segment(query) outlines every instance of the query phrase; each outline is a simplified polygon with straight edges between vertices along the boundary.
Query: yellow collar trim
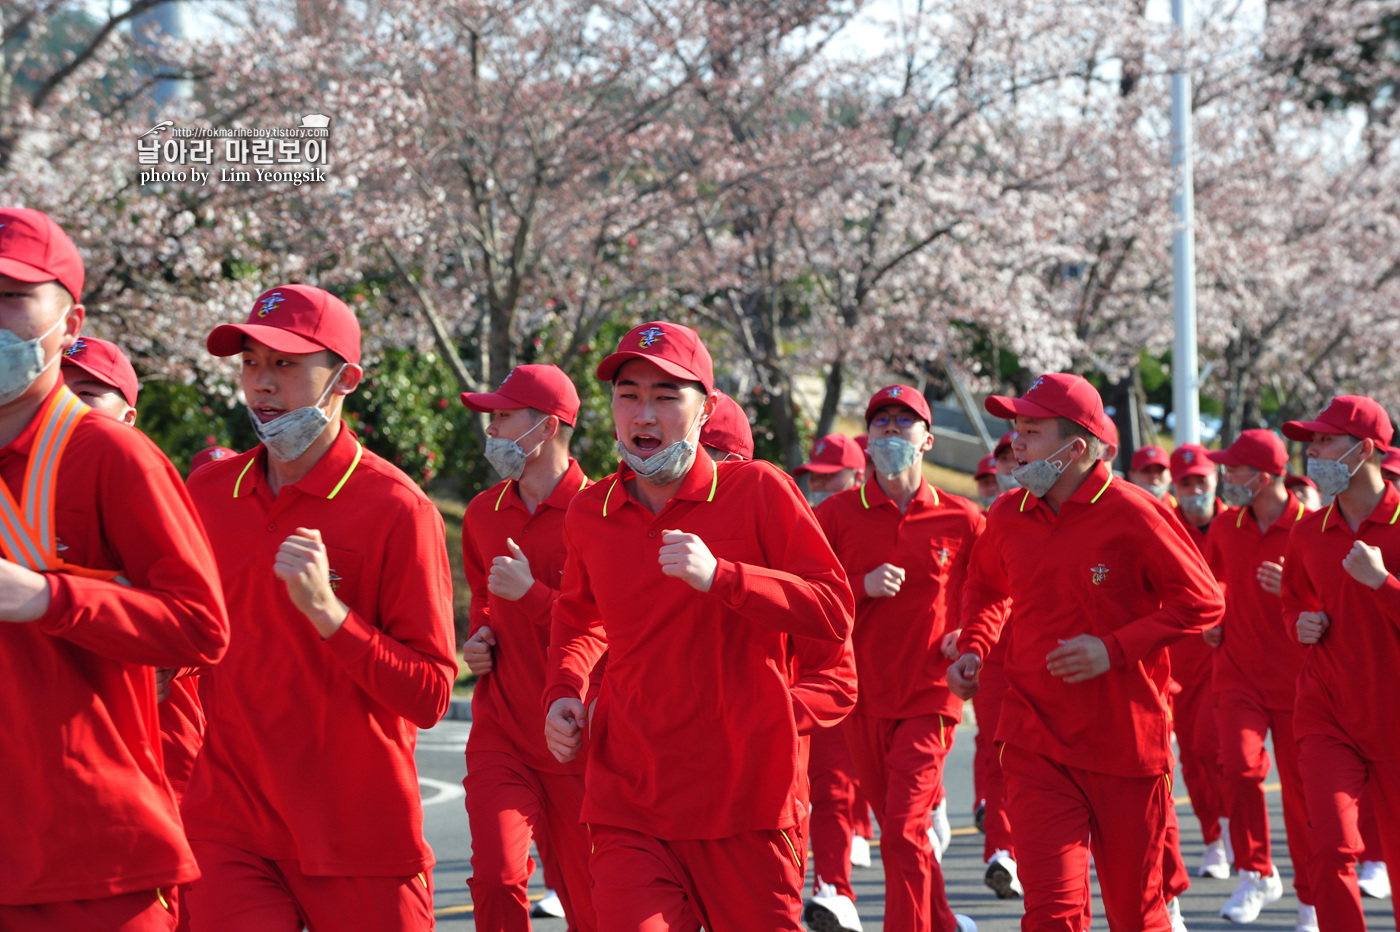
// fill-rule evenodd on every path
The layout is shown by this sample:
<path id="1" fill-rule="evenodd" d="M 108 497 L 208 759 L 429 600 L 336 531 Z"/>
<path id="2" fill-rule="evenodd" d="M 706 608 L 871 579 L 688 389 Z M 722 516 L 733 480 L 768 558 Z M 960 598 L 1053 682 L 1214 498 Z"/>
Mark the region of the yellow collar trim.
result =
<path id="1" fill-rule="evenodd" d="M 506 492 L 509 488 L 512 480 L 507 479 L 504 483 L 501 491 L 495 504 L 494 510 L 498 512 Z"/>
<path id="2" fill-rule="evenodd" d="M 339 492 L 354 472 L 361 460 L 364 448 L 357 443 L 353 460 L 346 472 L 327 497 L 328 500 L 334 499 Z"/>
<path id="3" fill-rule="evenodd" d="M 1109 487 L 1112 483 L 1113 477 L 1111 474 L 1104 485 L 1094 496 L 1090 501 L 1091 504 L 1096 503 L 1102 495 Z"/>
<path id="4" fill-rule="evenodd" d="M 256 455 L 248 460 L 248 462 L 240 473 L 236 481 L 233 496 L 236 500 L 240 495 L 241 483 L 243 479 L 256 460 Z"/>

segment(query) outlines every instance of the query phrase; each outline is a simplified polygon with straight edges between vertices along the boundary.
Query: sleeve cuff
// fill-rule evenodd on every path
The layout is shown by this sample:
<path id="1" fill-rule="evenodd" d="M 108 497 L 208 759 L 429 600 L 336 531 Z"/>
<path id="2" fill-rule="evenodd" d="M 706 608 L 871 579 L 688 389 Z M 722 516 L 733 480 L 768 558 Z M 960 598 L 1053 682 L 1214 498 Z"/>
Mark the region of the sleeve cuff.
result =
<path id="1" fill-rule="evenodd" d="M 1101 638 L 1107 650 L 1110 661 L 1110 669 L 1119 669 L 1125 666 L 1127 662 L 1125 650 L 1114 633 L 1110 633 Z"/>
<path id="2" fill-rule="evenodd" d="M 744 574 L 740 564 L 717 557 L 717 566 L 709 593 L 719 598 L 732 608 L 738 608 L 742 604 L 744 595 Z"/>
<path id="3" fill-rule="evenodd" d="M 371 649 L 377 631 L 363 620 L 353 610 L 348 613 L 344 622 L 339 629 L 323 642 L 336 658 L 343 664 L 351 663 Z"/>
<path id="4" fill-rule="evenodd" d="M 563 698 L 574 699 L 582 701 L 582 697 L 577 690 L 567 685 L 559 684 L 548 689 L 544 696 L 544 706 L 546 713 L 556 700 Z"/>
<path id="5" fill-rule="evenodd" d="M 550 617 L 552 605 L 558 595 L 558 591 L 550 588 L 536 579 L 531 587 L 517 603 L 526 612 L 540 621 L 539 616 L 543 614 L 542 624 L 547 628 L 550 624 Z"/>
<path id="6" fill-rule="evenodd" d="M 47 611 L 36 623 L 46 634 L 62 636 L 72 629 L 76 620 L 72 611 L 73 603 L 70 578 L 62 573 L 47 573 L 46 577 L 49 588 L 49 603 Z"/>
<path id="7" fill-rule="evenodd" d="M 1375 590 L 1377 598 L 1387 613 L 1394 617 L 1400 617 L 1400 582 L 1394 574 L 1389 574 L 1384 582 Z"/>

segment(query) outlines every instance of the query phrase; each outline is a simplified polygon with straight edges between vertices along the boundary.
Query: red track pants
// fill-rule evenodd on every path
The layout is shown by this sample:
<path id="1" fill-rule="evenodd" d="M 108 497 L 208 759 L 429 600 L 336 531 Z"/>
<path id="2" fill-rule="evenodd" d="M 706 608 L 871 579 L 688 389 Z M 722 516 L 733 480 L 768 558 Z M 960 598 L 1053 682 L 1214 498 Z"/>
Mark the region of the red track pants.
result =
<path id="1" fill-rule="evenodd" d="M 1025 889 L 1023 932 L 1084 932 L 1090 912 L 1089 860 L 1091 845 L 1109 926 L 1115 932 L 1168 932 L 1171 926 L 1164 899 L 1163 860 L 1171 796 L 1170 777 L 1118 777 L 1072 768 L 1012 745 L 1004 745 L 1002 763 L 1007 782 L 1007 804 L 1018 853 L 1018 875 Z"/>
<path id="2" fill-rule="evenodd" d="M 1266 708 L 1258 696 L 1232 689 L 1218 694 L 1217 718 L 1220 737 L 1220 759 L 1227 783 L 1232 848 L 1236 869 L 1271 873 L 1273 866 L 1270 855 L 1270 834 L 1264 785 L 1272 763 L 1264 741 L 1271 731 L 1281 785 L 1286 838 L 1294 869 L 1294 887 L 1301 903 L 1314 905 L 1310 882 L 1311 849 L 1308 838 L 1308 817 L 1291 712 Z"/>
<path id="3" fill-rule="evenodd" d="M 851 843 L 857 816 L 857 805 L 866 806 L 858 791 L 852 758 L 847 742 L 844 722 L 832 728 L 820 729 L 811 735 L 809 766 L 811 812 L 810 833 L 815 871 L 815 884 L 829 883 L 840 893 L 854 900 L 855 895 L 851 885 Z"/>
<path id="4" fill-rule="evenodd" d="M 872 804 L 881 828 L 881 855 L 886 879 L 885 924 L 902 932 L 954 932 L 957 923 L 947 902 L 943 874 L 928 837 L 931 810 L 939 798 L 945 758 L 953 743 L 956 723 L 945 716 L 935 715 L 899 720 L 853 714 L 846 719 L 847 735 L 861 787 Z"/>
<path id="5" fill-rule="evenodd" d="M 613 932 L 695 932 L 702 927 L 709 932 L 801 932 L 800 918 L 806 867 L 806 840 L 797 828 L 756 831 L 720 839 L 704 840 L 663 840 L 624 828 L 592 825 L 593 900 L 600 928 Z"/>
<path id="6" fill-rule="evenodd" d="M 474 923 L 481 932 L 524 932 L 531 928 L 527 885 L 534 868 L 529 852 L 532 837 L 547 836 L 546 846 L 553 862 L 550 879 L 564 907 L 571 931 L 592 932 L 598 928 L 591 900 L 588 831 L 579 821 L 584 789 L 583 776 L 538 772 L 512 755 L 496 752 L 474 752 L 467 755 L 466 806 L 472 837 L 472 876 L 468 879 L 474 906 Z"/>
<path id="7" fill-rule="evenodd" d="M 1005 812 L 1005 781 L 1000 762 L 999 748 L 994 740 L 1003 700 L 1007 689 L 1003 668 L 999 666 L 983 666 L 979 688 L 972 701 L 977 723 L 974 769 L 975 797 L 985 805 L 984 818 L 984 861 L 988 861 L 997 850 L 1005 850 L 1015 859 L 1015 847 L 1012 839 L 1010 822 Z"/>
<path id="8" fill-rule="evenodd" d="M 1215 842 L 1221 837 L 1221 817 L 1226 815 L 1226 785 L 1221 767 L 1218 733 L 1215 712 L 1216 698 L 1211 679 L 1208 673 L 1199 683 L 1184 687 L 1172 699 L 1173 725 L 1177 738 L 1183 780 L 1206 845 Z"/>
<path id="9" fill-rule="evenodd" d="M 1372 794 L 1381 844 L 1386 851 L 1400 851 L 1400 760 L 1375 761 L 1365 759 L 1344 735 L 1307 735 L 1299 741 L 1300 767 L 1305 789 L 1312 851 L 1310 880 L 1321 932 L 1362 932 L 1366 928 L 1355 870 L 1356 857 L 1362 850 L 1362 838 L 1359 829 L 1359 801 L 1364 791 Z M 1400 923 L 1400 896 L 1391 898 L 1395 914 Z"/>
<path id="10" fill-rule="evenodd" d="M 101 930 L 105 932 L 171 932 L 176 926 L 176 920 L 170 908 L 161 902 L 161 897 L 167 897 L 168 891 L 157 892 L 153 889 L 144 891 L 97 899 L 30 905 L 0 905 L 0 928 L 6 932 L 54 932 L 58 930 Z"/>

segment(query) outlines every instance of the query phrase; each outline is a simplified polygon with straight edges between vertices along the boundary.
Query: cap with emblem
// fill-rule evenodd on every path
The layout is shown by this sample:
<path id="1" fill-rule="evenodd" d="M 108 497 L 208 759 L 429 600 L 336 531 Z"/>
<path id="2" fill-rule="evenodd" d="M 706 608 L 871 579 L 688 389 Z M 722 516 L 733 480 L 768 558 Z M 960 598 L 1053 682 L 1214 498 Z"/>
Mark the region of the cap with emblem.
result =
<path id="1" fill-rule="evenodd" d="M 865 453 L 855 439 L 839 434 L 831 434 L 820 438 L 814 444 L 811 457 L 808 463 L 796 467 L 793 471 L 794 477 L 806 473 L 830 474 L 846 469 L 862 469 L 865 465 Z"/>
<path id="2" fill-rule="evenodd" d="M 1016 435 L 1016 431 L 1007 431 L 997 443 L 993 452 L 993 456 L 999 456 L 1004 452 L 1010 450 L 1015 439 Z"/>
<path id="3" fill-rule="evenodd" d="M 91 337 L 80 337 L 73 346 L 64 352 L 61 366 L 79 369 L 121 393 L 129 406 L 136 407 L 139 388 L 139 381 L 130 360 L 120 348 L 111 342 Z"/>
<path id="4" fill-rule="evenodd" d="M 269 289 L 255 301 L 246 323 L 221 325 L 213 330 L 206 341 L 207 351 L 216 356 L 231 356 L 242 352 L 244 338 L 250 338 L 277 352 L 301 355 L 329 349 L 350 363 L 359 364 L 361 357 L 361 329 L 355 315 L 343 301 L 326 291 L 309 285 L 291 284 Z"/>
<path id="5" fill-rule="evenodd" d="M 1064 373 L 1051 373 L 1040 376 L 1021 397 L 989 396 L 984 403 L 985 409 L 994 416 L 1010 420 L 1018 416 L 1034 418 L 1065 418 L 1083 427 L 1100 440 L 1107 443 L 1116 442 L 1116 431 L 1107 424 L 1100 395 L 1089 382 L 1080 376 Z"/>
<path id="6" fill-rule="evenodd" d="M 932 418 L 929 406 L 921 392 L 911 386 L 903 385 L 892 385 L 881 389 L 874 394 L 867 405 L 865 416 L 867 425 L 879 409 L 891 405 L 902 405 L 909 408 L 924 421 L 926 426 L 931 426 Z"/>
<path id="7" fill-rule="evenodd" d="M 461 393 L 461 401 L 467 408 L 479 412 L 531 408 L 556 417 L 571 426 L 575 425 L 580 405 L 578 393 L 570 378 L 558 366 L 538 364 L 517 366 L 509 373 L 494 393 Z"/>
<path id="8" fill-rule="evenodd" d="M 1388 447 L 1393 436 L 1393 427 L 1386 411 L 1372 398 L 1365 396 L 1340 396 L 1332 399 L 1323 411 L 1312 421 L 1290 421 L 1282 424 L 1282 432 L 1288 439 L 1301 442 L 1311 442 L 1316 433 L 1349 435 L 1361 439 L 1370 439 L 1383 449 Z"/>
<path id="9" fill-rule="evenodd" d="M 612 382 L 621 366 L 633 359 L 647 359 L 672 376 L 701 383 L 707 393 L 714 387 L 713 365 L 711 356 L 697 333 L 684 325 L 661 321 L 654 321 L 634 327 L 619 342 L 617 350 L 602 360 L 596 370 L 597 378 Z"/>
<path id="10" fill-rule="evenodd" d="M 85 275 L 83 262 L 73 242 L 56 222 L 41 211 L 25 208 L 0 208 L 0 274 L 27 283 L 55 281 L 67 290 L 75 302 L 80 301 Z"/>
<path id="11" fill-rule="evenodd" d="M 1130 465 L 1130 471 L 1141 471 L 1151 466 L 1160 466 L 1165 469 L 1170 467 L 1170 461 L 1165 450 L 1159 446 L 1152 445 L 1138 448 L 1133 454 Z"/>
<path id="12" fill-rule="evenodd" d="M 190 470 L 191 475 L 202 467 L 210 463 L 238 455 L 235 450 L 220 446 L 211 446 L 199 450 L 192 458 Z"/>
<path id="13" fill-rule="evenodd" d="M 996 474 L 996 467 L 995 454 L 988 454 L 979 461 L 975 471 L 974 478 L 979 479 L 986 477 L 994 477 Z"/>
<path id="14" fill-rule="evenodd" d="M 1209 476 L 1215 474 L 1215 463 L 1212 459 L 1211 451 L 1199 444 L 1183 443 L 1173 450 L 1170 461 L 1170 470 L 1173 481 L 1179 482 L 1190 476 Z"/>

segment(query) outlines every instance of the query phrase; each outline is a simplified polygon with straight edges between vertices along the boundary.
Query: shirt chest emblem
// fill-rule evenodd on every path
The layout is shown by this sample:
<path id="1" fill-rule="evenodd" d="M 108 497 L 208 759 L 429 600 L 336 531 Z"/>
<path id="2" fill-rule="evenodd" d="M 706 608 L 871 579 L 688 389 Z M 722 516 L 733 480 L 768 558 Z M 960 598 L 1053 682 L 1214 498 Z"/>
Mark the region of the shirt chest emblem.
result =
<path id="1" fill-rule="evenodd" d="M 1092 580 L 1093 584 L 1097 586 L 1102 584 L 1108 575 L 1110 568 L 1101 563 L 1091 568 Z"/>
<path id="2" fill-rule="evenodd" d="M 342 581 L 342 577 L 332 568 L 328 568 L 328 580 L 332 591 L 336 591 L 340 588 L 340 584 Z"/>
<path id="3" fill-rule="evenodd" d="M 952 554 L 945 546 L 936 551 L 935 555 L 939 566 L 946 568 L 952 560 Z"/>

